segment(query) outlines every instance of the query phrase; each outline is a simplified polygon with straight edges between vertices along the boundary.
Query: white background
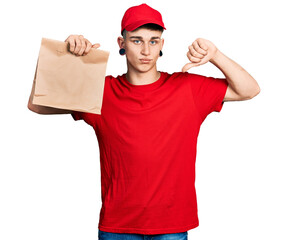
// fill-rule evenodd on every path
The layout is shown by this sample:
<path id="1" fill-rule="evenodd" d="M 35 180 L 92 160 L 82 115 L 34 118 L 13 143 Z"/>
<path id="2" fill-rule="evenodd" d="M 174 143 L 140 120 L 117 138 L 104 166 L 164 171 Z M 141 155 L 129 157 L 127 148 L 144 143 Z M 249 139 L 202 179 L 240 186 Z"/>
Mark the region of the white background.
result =
<path id="1" fill-rule="evenodd" d="M 202 125 L 198 140 L 198 148 L 196 168 L 196 187 L 198 199 L 200 227 L 188 231 L 189 239 L 253 240 L 288 239 L 287 148 L 287 46 L 287 24 L 288 20 L 285 1 L 276 0 L 272 1 L 231 1 L 227 0 L 187 1 L 145 1 L 150 5 L 161 12 L 167 29 L 163 35 L 165 42 L 163 50 L 164 56 L 158 60 L 158 70 L 169 72 L 181 71 L 182 66 L 188 61 L 186 54 L 189 45 L 198 37 L 209 39 L 226 55 L 244 67 L 259 83 L 262 92 L 256 97 L 247 101 L 225 102 L 221 113 L 211 113 Z M 0 240 L 28 239 L 33 240 L 97 240 L 99 214 L 101 202 L 99 150 L 96 136 L 92 128 L 83 121 L 75 122 L 70 115 L 40 115 L 29 111 L 27 107 L 42 37 L 63 41 L 71 34 L 81 34 L 92 42 L 101 44 L 100 49 L 110 51 L 107 74 L 116 76 L 126 71 L 125 57 L 121 57 L 118 52 L 117 38 L 120 34 L 120 25 L 123 14 L 128 7 L 142 3 L 142 1 L 123 0 L 119 1 L 66 1 L 52 0 L 48 1 L 16 0 L 0 4 L 1 39 L 1 86 L 0 90 L 1 118 L 0 130 L 1 144 L 0 159 Z M 190 69 L 189 72 L 208 76 L 223 77 L 221 71 L 208 62 L 206 65 Z"/>

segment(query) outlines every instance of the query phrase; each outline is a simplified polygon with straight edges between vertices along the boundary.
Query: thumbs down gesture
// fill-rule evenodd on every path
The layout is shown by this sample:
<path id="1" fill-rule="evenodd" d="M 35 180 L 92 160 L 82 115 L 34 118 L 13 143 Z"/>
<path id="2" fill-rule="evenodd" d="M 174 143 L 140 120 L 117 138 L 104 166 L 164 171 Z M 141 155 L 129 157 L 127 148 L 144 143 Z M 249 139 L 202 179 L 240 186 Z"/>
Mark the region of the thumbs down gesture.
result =
<path id="1" fill-rule="evenodd" d="M 198 38 L 188 47 L 189 51 L 187 52 L 187 56 L 190 61 L 190 63 L 184 64 L 186 65 L 182 68 L 182 72 L 187 72 L 190 68 L 194 67 L 199 66 L 206 63 L 212 59 L 216 54 L 218 50 L 214 44 L 210 41 L 202 38 Z"/>

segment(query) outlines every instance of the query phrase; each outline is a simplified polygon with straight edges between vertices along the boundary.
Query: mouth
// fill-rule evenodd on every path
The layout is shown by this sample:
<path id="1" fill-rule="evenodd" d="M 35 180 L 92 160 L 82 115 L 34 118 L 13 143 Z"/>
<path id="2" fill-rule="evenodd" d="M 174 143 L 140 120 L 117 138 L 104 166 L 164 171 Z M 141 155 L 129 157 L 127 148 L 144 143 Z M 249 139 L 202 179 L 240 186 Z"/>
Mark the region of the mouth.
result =
<path id="1" fill-rule="evenodd" d="M 142 58 L 144 59 L 139 59 L 141 63 L 146 64 L 151 62 L 153 60 L 151 59 L 146 59 Z"/>

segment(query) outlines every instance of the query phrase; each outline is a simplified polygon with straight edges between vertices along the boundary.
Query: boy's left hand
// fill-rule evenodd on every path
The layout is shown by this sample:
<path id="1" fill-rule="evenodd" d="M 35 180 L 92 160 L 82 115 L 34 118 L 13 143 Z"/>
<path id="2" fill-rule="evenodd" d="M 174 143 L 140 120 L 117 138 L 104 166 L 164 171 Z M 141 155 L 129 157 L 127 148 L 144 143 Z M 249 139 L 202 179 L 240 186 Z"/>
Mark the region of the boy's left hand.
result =
<path id="1" fill-rule="evenodd" d="M 208 40 L 202 38 L 198 38 L 188 47 L 189 51 L 188 50 L 187 56 L 191 63 L 187 63 L 182 69 L 182 72 L 187 72 L 190 68 L 204 64 L 211 60 L 216 54 L 218 50 L 214 44 Z"/>

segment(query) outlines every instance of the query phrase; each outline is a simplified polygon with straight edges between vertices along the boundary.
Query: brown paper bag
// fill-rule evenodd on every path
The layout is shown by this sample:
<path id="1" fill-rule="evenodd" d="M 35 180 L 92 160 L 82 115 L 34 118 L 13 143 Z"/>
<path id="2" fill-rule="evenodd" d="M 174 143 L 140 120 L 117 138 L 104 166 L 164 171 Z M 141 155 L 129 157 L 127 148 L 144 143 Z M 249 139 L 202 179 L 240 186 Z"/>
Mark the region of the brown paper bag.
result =
<path id="1" fill-rule="evenodd" d="M 86 56 L 76 56 L 68 51 L 68 43 L 50 39 L 42 38 L 40 50 L 35 75 L 35 79 L 36 83 L 35 88 L 35 92 L 33 98 L 33 104 L 46 106 L 63 109 L 101 114 L 102 101 L 103 97 L 106 70 L 109 54 L 109 52 L 92 48 Z"/>

